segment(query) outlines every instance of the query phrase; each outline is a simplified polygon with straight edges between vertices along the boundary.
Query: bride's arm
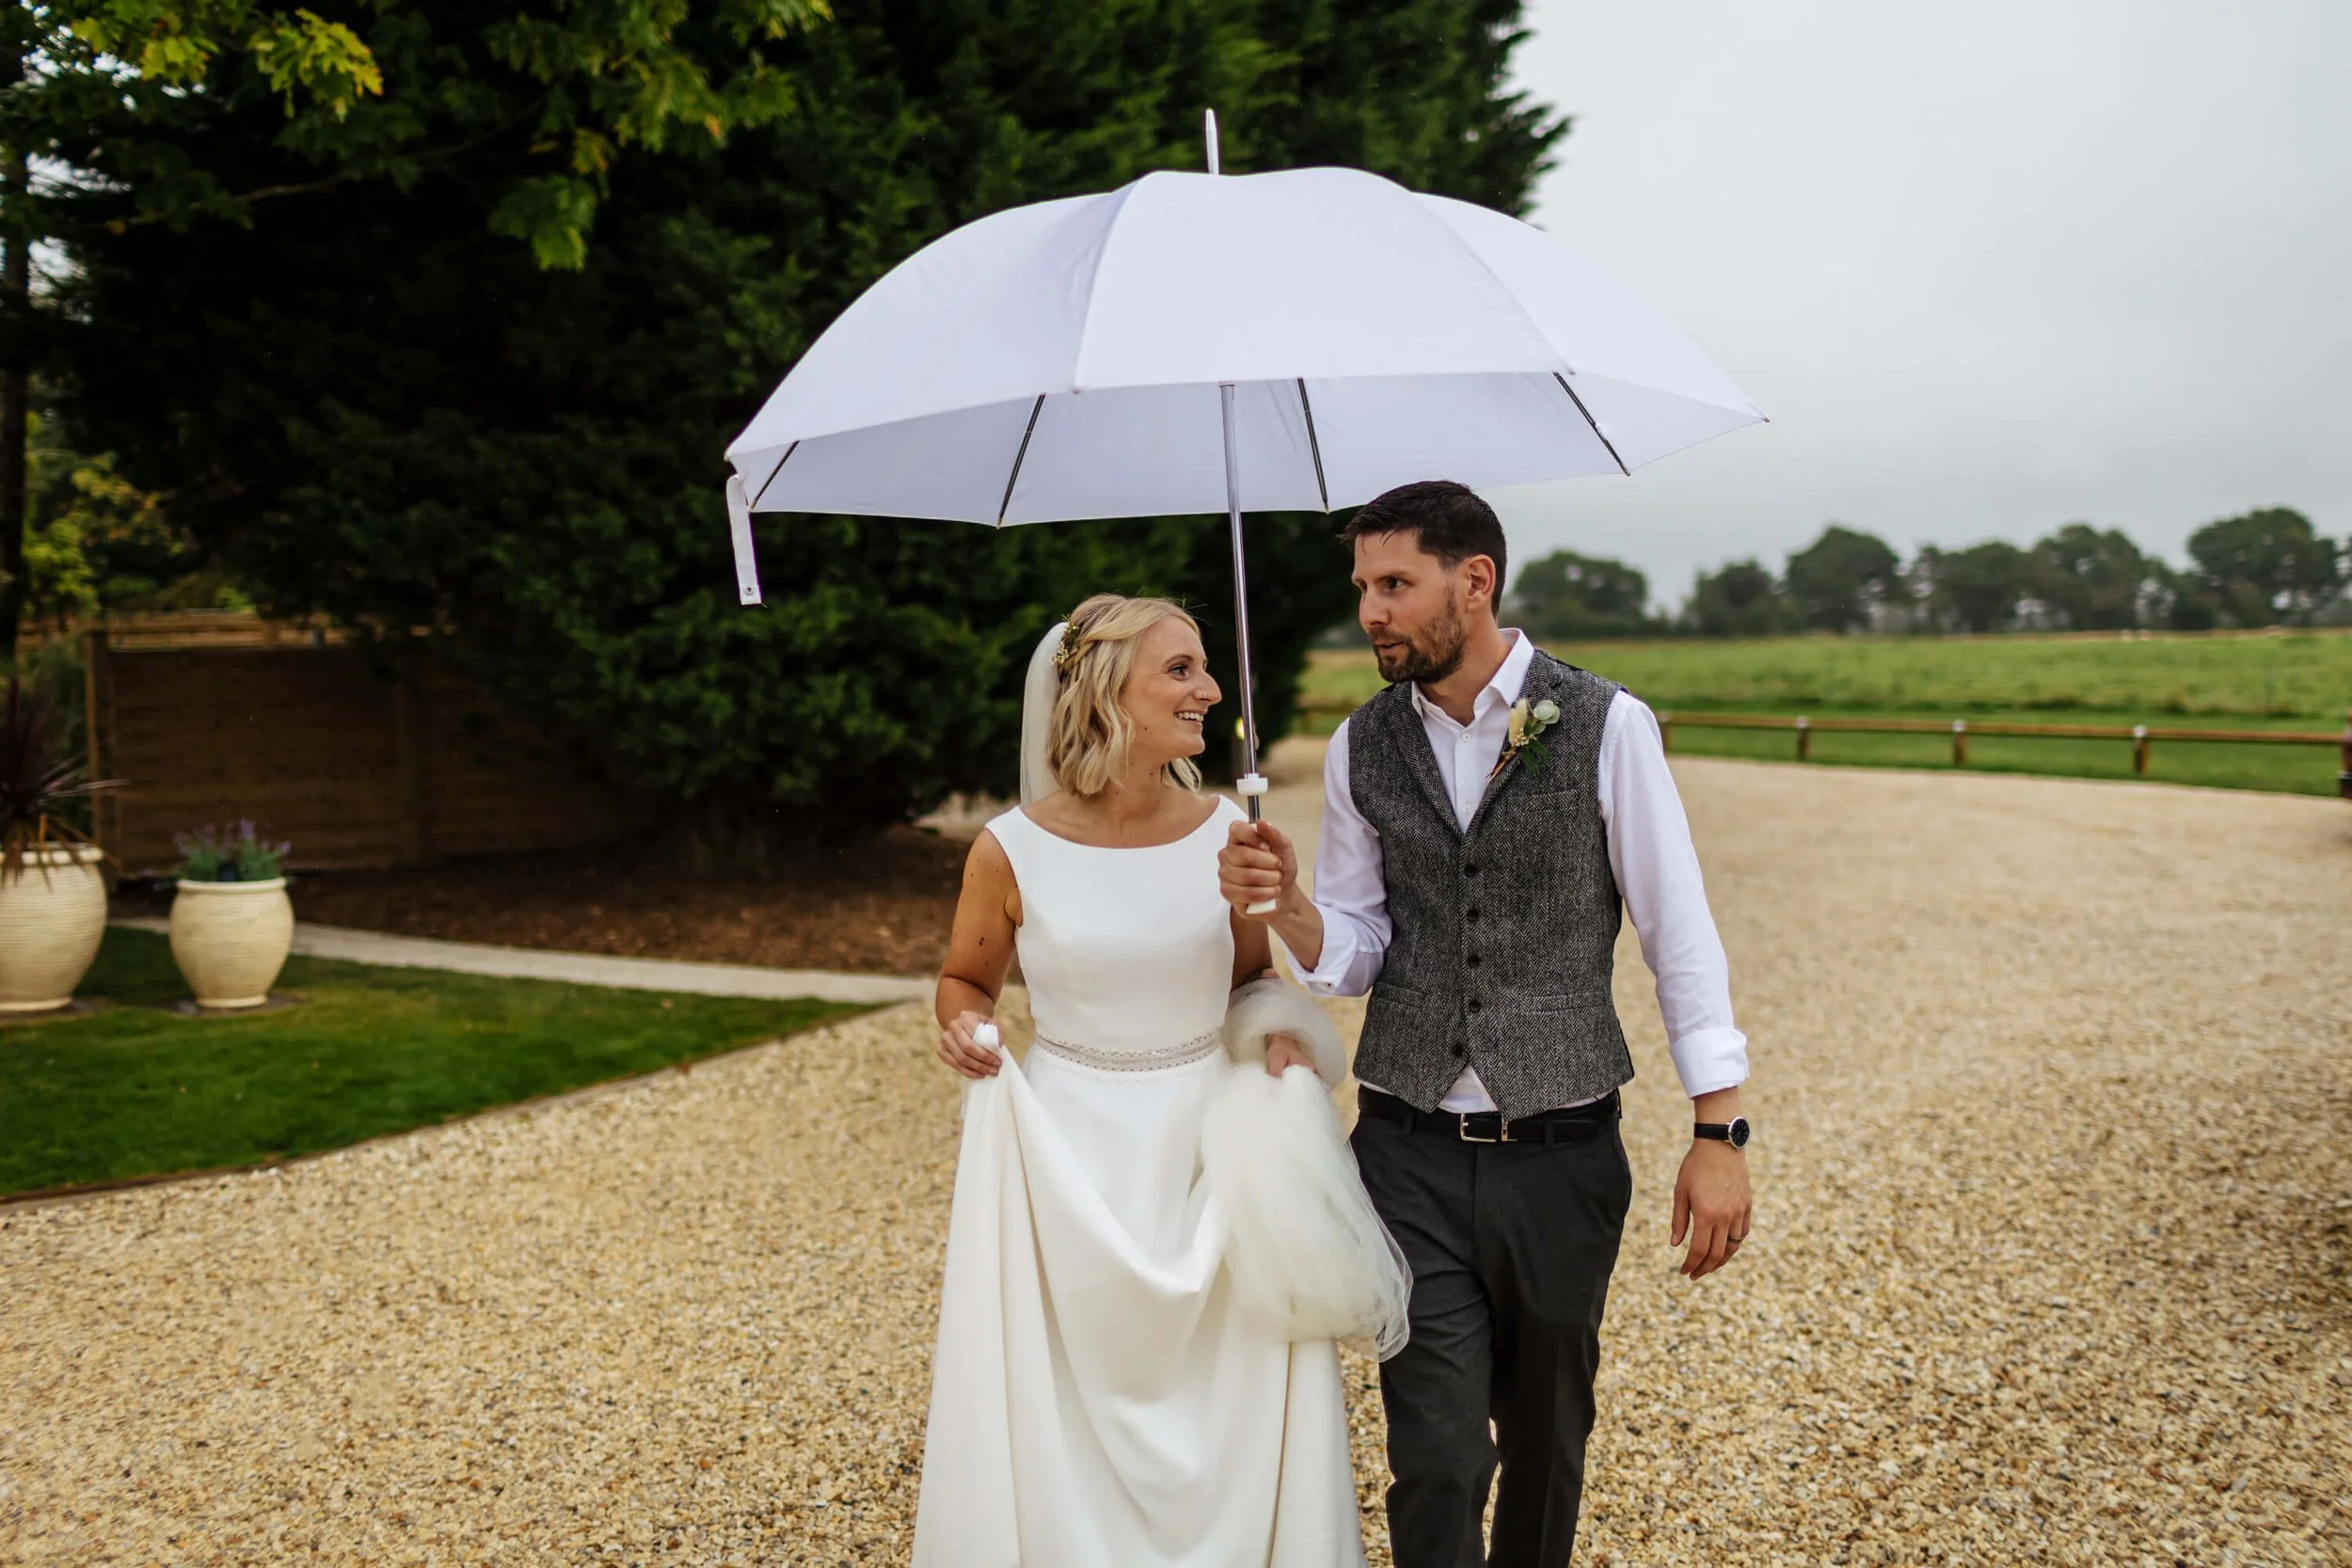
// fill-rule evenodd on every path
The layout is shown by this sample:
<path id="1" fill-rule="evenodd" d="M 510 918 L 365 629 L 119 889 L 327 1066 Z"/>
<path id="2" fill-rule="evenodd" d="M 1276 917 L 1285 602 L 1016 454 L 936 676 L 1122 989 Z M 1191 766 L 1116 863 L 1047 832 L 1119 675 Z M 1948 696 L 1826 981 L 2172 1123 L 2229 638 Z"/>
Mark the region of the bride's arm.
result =
<path id="1" fill-rule="evenodd" d="M 992 832 L 983 832 L 975 841 L 967 862 L 951 930 L 950 948 L 938 981 L 934 1013 L 943 1029 L 937 1055 L 958 1072 L 971 1079 L 993 1075 L 1001 1066 L 998 1053 L 978 1043 L 974 1031 L 991 1019 L 1010 966 L 1019 914 L 1019 895 L 1011 863 Z"/>
<path id="2" fill-rule="evenodd" d="M 1233 938 L 1234 956 L 1232 984 L 1234 990 L 1258 978 L 1279 978 L 1279 973 L 1274 966 L 1268 927 L 1262 921 L 1247 919 L 1236 913 L 1230 916 Z"/>
<path id="3" fill-rule="evenodd" d="M 1234 946 L 1232 987 L 1236 990 L 1258 979 L 1279 979 L 1279 972 L 1274 967 L 1268 927 L 1261 920 L 1246 919 L 1236 912 L 1231 916 Z M 1302 1065 L 1315 1070 L 1314 1056 L 1305 1044 L 1289 1033 L 1277 1033 L 1266 1037 L 1265 1069 L 1269 1074 L 1278 1078 L 1291 1065 Z"/>

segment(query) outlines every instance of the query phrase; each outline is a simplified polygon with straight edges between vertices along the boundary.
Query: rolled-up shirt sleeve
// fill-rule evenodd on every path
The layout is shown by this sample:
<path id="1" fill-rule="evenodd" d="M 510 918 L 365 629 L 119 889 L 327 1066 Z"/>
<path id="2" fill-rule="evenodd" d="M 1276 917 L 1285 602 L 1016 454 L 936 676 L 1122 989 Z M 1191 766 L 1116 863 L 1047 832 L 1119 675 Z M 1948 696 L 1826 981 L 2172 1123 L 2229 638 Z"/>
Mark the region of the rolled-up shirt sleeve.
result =
<path id="1" fill-rule="evenodd" d="M 1605 725 L 1598 783 L 1612 867 L 1656 983 L 1656 993 L 1674 1062 L 1686 1095 L 1693 1097 L 1742 1084 L 1748 1075 L 1747 1038 L 1734 1024 L 1727 959 L 1707 899 L 1699 862 L 1653 711 L 1622 690 L 1614 696 Z"/>
<path id="2" fill-rule="evenodd" d="M 1325 763 L 1325 807 L 1318 846 L 1312 897 L 1324 922 L 1323 943 L 1317 965 L 1300 974 L 1303 985 L 1325 995 L 1353 996 L 1367 993 L 1379 974 L 1392 930 L 1386 906 L 1382 852 L 1377 833 L 1356 808 L 1349 781 L 1348 723 L 1344 720 L 1330 740 Z"/>

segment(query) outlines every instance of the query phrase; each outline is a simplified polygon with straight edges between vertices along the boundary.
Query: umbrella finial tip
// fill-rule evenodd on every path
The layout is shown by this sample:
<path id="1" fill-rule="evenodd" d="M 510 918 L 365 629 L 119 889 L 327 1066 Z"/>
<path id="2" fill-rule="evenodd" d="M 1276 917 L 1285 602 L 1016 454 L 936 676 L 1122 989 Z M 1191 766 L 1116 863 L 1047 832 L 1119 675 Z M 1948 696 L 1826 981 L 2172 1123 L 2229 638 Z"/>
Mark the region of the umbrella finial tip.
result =
<path id="1" fill-rule="evenodd" d="M 1207 172 L 1213 175 L 1221 174 L 1220 147 L 1216 113 L 1213 107 L 1204 111 L 1204 137 L 1206 153 Z"/>

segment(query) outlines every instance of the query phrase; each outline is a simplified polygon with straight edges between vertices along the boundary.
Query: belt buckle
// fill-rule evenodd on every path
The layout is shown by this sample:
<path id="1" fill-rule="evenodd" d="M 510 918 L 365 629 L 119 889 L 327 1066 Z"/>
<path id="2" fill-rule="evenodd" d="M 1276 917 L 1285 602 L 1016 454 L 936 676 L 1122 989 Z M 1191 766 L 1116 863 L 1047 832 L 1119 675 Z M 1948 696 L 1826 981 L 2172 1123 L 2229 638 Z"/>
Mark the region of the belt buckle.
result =
<path id="1" fill-rule="evenodd" d="M 1457 1134 L 1461 1141 L 1478 1144 L 1506 1144 L 1513 1141 L 1510 1136 L 1508 1120 L 1498 1111 L 1491 1113 L 1457 1113 Z M 1497 1115 L 1498 1120 L 1499 1135 L 1494 1137 L 1482 1137 L 1473 1135 L 1470 1130 L 1471 1117 L 1487 1114 Z"/>

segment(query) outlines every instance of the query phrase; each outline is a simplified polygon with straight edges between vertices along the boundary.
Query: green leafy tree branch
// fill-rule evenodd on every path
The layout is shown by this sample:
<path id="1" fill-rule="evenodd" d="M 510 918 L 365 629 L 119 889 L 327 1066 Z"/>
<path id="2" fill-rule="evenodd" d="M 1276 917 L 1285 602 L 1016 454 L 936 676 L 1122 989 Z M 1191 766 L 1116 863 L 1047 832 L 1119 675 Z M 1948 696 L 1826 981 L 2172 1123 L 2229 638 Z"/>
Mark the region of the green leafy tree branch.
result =
<path id="1" fill-rule="evenodd" d="M 780 41 L 827 16 L 825 0 L 607 0 L 495 6 L 371 0 L 293 9 L 237 0 L 83 0 L 18 6 L 0 15 L 0 655 L 12 648 L 26 606 L 27 442 L 31 378 L 55 361 L 54 291 L 36 286 L 30 258 L 40 245 L 76 245 L 153 225 L 183 231 L 208 220 L 251 228 L 264 204 L 371 182 L 403 194 L 438 179 L 461 187 L 485 231 L 524 245 L 539 267 L 579 270 L 618 159 L 694 145 L 715 150 L 739 129 L 777 124 L 795 104 L 790 80 L 770 56 Z"/>

